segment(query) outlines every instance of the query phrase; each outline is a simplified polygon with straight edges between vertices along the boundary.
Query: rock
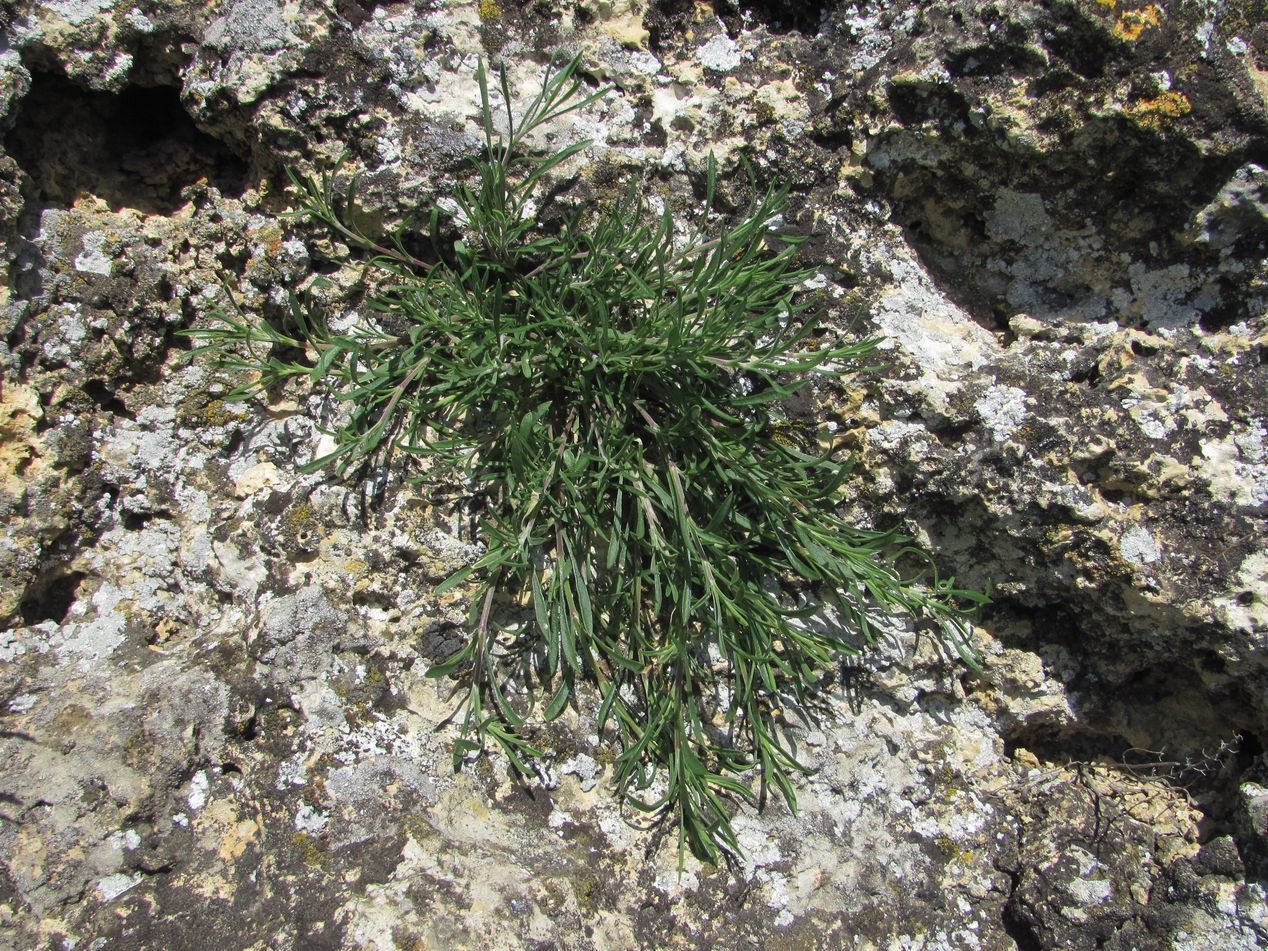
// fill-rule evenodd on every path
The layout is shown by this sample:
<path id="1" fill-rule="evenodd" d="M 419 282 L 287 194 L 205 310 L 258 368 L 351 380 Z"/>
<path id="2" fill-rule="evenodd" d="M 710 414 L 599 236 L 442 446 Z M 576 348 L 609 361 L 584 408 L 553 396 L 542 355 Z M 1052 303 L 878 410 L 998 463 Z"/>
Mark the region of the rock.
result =
<path id="1" fill-rule="evenodd" d="M 1252 781 L 1241 785 L 1238 791 L 1237 823 L 1243 844 L 1243 856 L 1251 874 L 1262 878 L 1268 868 L 1268 790 Z"/>
<path id="2" fill-rule="evenodd" d="M 318 676 L 328 665 L 334 653 L 344 640 L 348 622 L 348 616 L 332 606 L 318 586 L 308 586 L 295 593 L 269 602 L 262 611 L 260 632 L 250 648 L 253 656 L 276 669 L 283 678 L 303 680 Z"/>
<path id="3" fill-rule="evenodd" d="M 7 41 L 0 58 L 0 515 L 0 944 L 17 947 L 620 947 L 1259 948 L 1268 938 L 1263 737 L 1268 736 L 1268 286 L 1264 264 L 1268 48 L 1256 3 L 1031 2 L 751 3 L 434 4 L 245 0 L 216 4 L 22 0 L 0 15 Z M 384 235 L 467 179 L 481 140 L 475 59 L 503 62 L 516 92 L 532 90 L 550 53 L 576 51 L 610 95 L 546 129 L 541 148 L 588 138 L 592 144 L 557 176 L 552 214 L 612 198 L 632 179 L 654 207 L 698 217 L 709 154 L 717 157 L 722 210 L 745 205 L 747 161 L 758 181 L 793 185 L 787 222 L 818 269 L 807 290 L 831 340 L 883 334 L 882 371 L 821 386 L 789 413 L 834 430 L 857 456 L 841 507 L 862 525 L 902 528 L 932 547 L 941 572 L 994 593 L 974 632 L 989 659 L 980 676 L 949 665 L 896 619 L 884 647 L 844 672 L 790 733 L 811 772 L 795 782 L 800 811 L 737 809 L 742 858 L 728 869 L 679 862 L 675 839 L 641 827 L 609 795 L 610 751 L 583 703 L 531 737 L 547 753 L 540 782 L 520 786 L 496 756 L 453 763 L 452 685 L 425 672 L 465 643 L 473 584 L 433 590 L 484 551 L 461 512 L 393 466 L 351 483 L 297 472 L 338 410 L 298 385 L 240 404 L 225 399 L 236 382 L 186 358 L 183 329 L 208 326 L 216 310 L 283 322 L 290 292 L 311 292 L 341 328 L 367 319 L 363 267 L 326 233 L 292 219 L 285 169 L 360 178 L 361 226 Z"/>

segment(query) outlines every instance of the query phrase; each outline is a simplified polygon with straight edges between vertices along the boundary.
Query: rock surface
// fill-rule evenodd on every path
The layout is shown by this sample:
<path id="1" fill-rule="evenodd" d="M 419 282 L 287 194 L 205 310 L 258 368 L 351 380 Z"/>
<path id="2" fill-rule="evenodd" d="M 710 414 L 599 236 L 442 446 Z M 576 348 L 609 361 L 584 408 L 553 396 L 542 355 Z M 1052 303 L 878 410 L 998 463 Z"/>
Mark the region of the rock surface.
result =
<path id="1" fill-rule="evenodd" d="M 1268 10 L 1257 0 L 834 3 L 577 0 L 562 3 L 324 0 L 19 0 L 0 13 L 0 244 L 8 275 L 0 300 L 0 943 L 29 948 L 1258 948 L 1268 942 L 1268 525 Z M 954 668 L 903 632 L 826 694 L 819 723 L 792 725 L 809 766 L 796 817 L 778 805 L 735 819 L 746 858 L 731 870 L 678 864 L 673 840 L 628 823 L 607 791 L 609 760 L 585 715 L 557 721 L 538 738 L 551 754 L 539 782 L 525 790 L 496 759 L 452 772 L 447 690 L 423 674 L 460 636 L 465 595 L 432 589 L 478 550 L 463 525 L 392 471 L 351 486 L 296 471 L 311 456 L 326 407 L 299 389 L 264 403 L 225 403 L 226 384 L 186 357 L 182 329 L 203 325 L 224 293 L 247 313 L 273 315 L 318 272 L 336 318 L 357 321 L 364 276 L 325 235 L 289 223 L 285 169 L 327 170 L 341 154 L 362 177 L 367 228 L 388 228 L 447 192 L 477 148 L 476 56 L 501 57 L 522 91 L 552 50 L 584 52 L 588 78 L 615 91 L 550 131 L 557 141 L 594 140 L 560 200 L 603 201 L 635 177 L 652 198 L 694 215 L 709 150 L 720 158 L 728 200 L 741 198 L 739 158 L 796 191 L 791 221 L 823 266 L 811 289 L 842 333 L 885 333 L 887 369 L 816 393 L 792 420 L 844 433 L 860 457 L 849 503 L 861 521 L 902 526 L 930 543 L 942 568 L 995 594 L 976 634 L 990 661 L 982 676 Z"/>

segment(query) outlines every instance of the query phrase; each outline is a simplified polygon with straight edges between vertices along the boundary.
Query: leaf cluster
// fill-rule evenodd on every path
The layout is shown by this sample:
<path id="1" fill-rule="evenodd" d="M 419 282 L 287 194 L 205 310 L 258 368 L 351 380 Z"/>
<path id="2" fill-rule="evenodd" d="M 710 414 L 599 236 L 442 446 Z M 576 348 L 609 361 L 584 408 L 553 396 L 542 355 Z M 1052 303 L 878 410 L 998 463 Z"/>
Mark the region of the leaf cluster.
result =
<path id="1" fill-rule="evenodd" d="M 760 191 L 747 211 L 711 235 L 706 222 L 683 238 L 669 209 L 653 215 L 636 190 L 606 207 L 582 209 L 550 229 L 534 218 L 535 203 L 545 178 L 588 145 L 583 141 L 543 155 L 526 145 L 533 132 L 604 94 L 584 91 L 575 60 L 548 71 L 538 94 L 516 115 L 503 77 L 504 132 L 481 66 L 484 146 L 472 179 L 453 193 L 465 238 L 444 242 L 440 209 L 431 209 L 432 258 L 424 262 L 406 250 L 402 236 L 381 245 L 346 222 L 353 190 L 339 200 L 333 179 L 296 178 L 305 214 L 370 252 L 384 285 L 369 303 L 393 329 L 335 333 L 298 300 L 286 330 L 231 314 L 197 336 L 222 367 L 253 374 L 238 396 L 303 376 L 349 405 L 333 451 L 308 465 L 341 467 L 389 450 L 425 458 L 464 480 L 477 504 L 483 556 L 442 583 L 437 594 L 465 583 L 477 584 L 465 646 L 429 674 L 458 679 L 461 735 L 454 748 L 455 764 L 493 742 L 523 774 L 533 769 L 533 718 L 551 720 L 589 695 L 597 698 L 599 727 L 617 740 L 612 776 L 617 793 L 634 810 L 676 821 L 680 848 L 712 862 L 740 848 L 729 819 L 735 799 L 762 802 L 770 784 L 795 806 L 794 774 L 804 771 L 791 746 L 782 710 L 803 704 L 840 659 L 877 641 L 876 618 L 897 610 L 927 622 L 948 649 L 972 665 L 966 618 L 983 597 L 925 570 L 920 577 L 902 573 L 899 564 L 931 565 L 928 556 L 896 533 L 859 529 L 834 514 L 850 461 L 781 425 L 778 406 L 819 377 L 859 369 L 878 340 L 821 346 L 800 287 L 811 273 L 796 264 L 798 242 L 774 230 L 786 205 L 787 189 Z M 718 169 L 709 161 L 705 209 L 714 207 Z M 826 609 L 837 624 L 816 623 Z"/>

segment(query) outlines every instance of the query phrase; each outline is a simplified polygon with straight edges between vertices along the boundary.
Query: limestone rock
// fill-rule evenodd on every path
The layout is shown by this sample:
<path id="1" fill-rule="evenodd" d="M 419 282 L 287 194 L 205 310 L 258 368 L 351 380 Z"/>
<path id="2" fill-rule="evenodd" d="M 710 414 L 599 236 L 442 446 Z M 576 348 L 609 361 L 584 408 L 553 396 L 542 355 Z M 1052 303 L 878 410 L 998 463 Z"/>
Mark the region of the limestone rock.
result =
<path id="1" fill-rule="evenodd" d="M 1268 943 L 1264 819 L 1268 701 L 1268 184 L 1268 38 L 1257 2 L 1149 3 L 1131 0 L 678 3 L 652 0 L 550 4 L 241 0 L 222 3 L 19 0 L 0 12 L 0 249 L 7 273 L 0 299 L 0 943 L 17 947 L 253 948 L 560 947 L 1248 948 Z M 299 387 L 236 404 L 179 335 L 221 307 L 277 322 L 292 292 L 312 292 L 341 327 L 364 320 L 365 275 L 336 239 L 289 219 L 286 169 L 360 177 L 361 228 L 382 235 L 449 193 L 479 148 L 476 57 L 501 59 L 516 90 L 531 90 L 551 52 L 583 52 L 587 80 L 614 84 L 604 102 L 560 120 L 539 144 L 592 140 L 554 185 L 562 207 L 612 199 L 633 178 L 654 206 L 697 217 L 709 153 L 718 157 L 723 208 L 745 203 L 744 159 L 761 182 L 789 181 L 796 198 L 786 221 L 821 267 L 807 290 L 832 336 L 885 334 L 882 371 L 820 388 L 788 415 L 846 441 L 859 461 L 841 504 L 861 525 L 898 526 L 930 545 L 942 570 L 995 593 L 976 630 L 989 661 L 981 676 L 952 667 L 898 622 L 885 649 L 844 668 L 815 721 L 788 720 L 810 773 L 797 784 L 800 812 L 739 810 L 735 824 L 745 855 L 733 868 L 678 867 L 675 844 L 616 808 L 593 710 L 570 711 L 534 737 L 549 755 L 527 789 L 495 758 L 452 765 L 449 687 L 424 672 L 461 645 L 470 591 L 434 588 L 481 551 L 459 511 L 394 468 L 345 483 L 301 472 L 337 409 Z"/>

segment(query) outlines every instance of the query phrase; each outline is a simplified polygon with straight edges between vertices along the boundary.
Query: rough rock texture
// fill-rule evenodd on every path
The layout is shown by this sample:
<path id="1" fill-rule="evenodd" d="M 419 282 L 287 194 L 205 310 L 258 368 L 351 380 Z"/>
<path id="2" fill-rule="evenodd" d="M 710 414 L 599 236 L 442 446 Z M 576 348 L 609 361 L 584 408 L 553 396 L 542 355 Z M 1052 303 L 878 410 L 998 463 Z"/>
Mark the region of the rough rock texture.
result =
<path id="1" fill-rule="evenodd" d="M 0 13 L 0 248 L 7 268 L 0 317 L 0 944 L 28 948 L 1257 948 L 1268 942 L 1268 312 L 1268 9 L 1256 0 L 833 3 L 568 0 L 558 3 L 326 0 L 20 0 Z M 181 328 L 203 325 L 223 294 L 248 313 L 272 316 L 317 272 L 336 320 L 359 321 L 364 276 L 327 237 L 286 221 L 285 167 L 327 170 L 340 155 L 361 174 L 366 228 L 387 228 L 448 189 L 476 148 L 475 56 L 501 56 L 523 90 L 552 50 L 584 51 L 588 75 L 616 91 L 551 134 L 595 143 L 560 184 L 558 202 L 604 201 L 634 176 L 652 199 L 696 215 L 707 152 L 722 161 L 727 200 L 743 201 L 739 158 L 796 190 L 790 222 L 824 266 L 810 288 L 842 334 L 886 333 L 888 368 L 790 407 L 790 423 L 844 432 L 860 456 L 849 503 L 861 521 L 902 526 L 929 541 L 943 569 L 995 593 L 977 634 L 991 662 L 980 677 L 952 667 L 897 627 L 892 649 L 844 671 L 812 723 L 788 725 L 811 766 L 795 817 L 779 806 L 735 819 L 746 857 L 735 869 L 677 868 L 674 843 L 619 813 L 607 790 L 608 754 L 585 715 L 559 720 L 537 738 L 552 754 L 539 782 L 526 790 L 496 760 L 450 769 L 447 689 L 422 675 L 460 637 L 466 594 L 431 590 L 479 549 L 456 514 L 391 471 L 350 486 L 299 474 L 328 407 L 297 389 L 267 405 L 224 403 L 225 383 L 184 358 Z"/>

